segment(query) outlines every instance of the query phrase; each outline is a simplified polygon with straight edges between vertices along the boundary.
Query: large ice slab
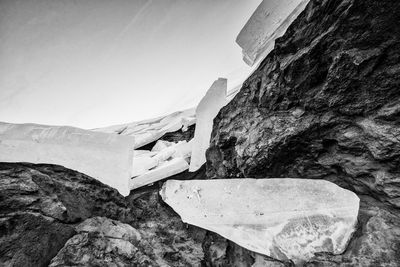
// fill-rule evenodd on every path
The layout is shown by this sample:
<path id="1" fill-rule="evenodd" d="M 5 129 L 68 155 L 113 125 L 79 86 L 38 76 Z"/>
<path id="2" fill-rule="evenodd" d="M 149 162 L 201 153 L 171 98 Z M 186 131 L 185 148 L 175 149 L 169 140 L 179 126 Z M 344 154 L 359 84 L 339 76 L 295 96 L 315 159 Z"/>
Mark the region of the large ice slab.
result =
<path id="1" fill-rule="evenodd" d="M 122 195 L 129 195 L 129 182 L 131 175 L 134 137 L 128 136 L 123 136 L 90 131 L 72 127 L 60 126 L 51 126 L 32 124 L 12 124 L 0 122 L 0 162 L 24 162 L 58 164 L 82 172 L 108 185 L 117 189 Z"/>
<path id="2" fill-rule="evenodd" d="M 190 164 L 189 171 L 193 172 L 199 169 L 206 161 L 205 152 L 209 146 L 213 124 L 213 120 L 216 116 L 221 108 L 226 104 L 227 83 L 227 79 L 221 78 L 215 81 L 200 102 L 196 109 L 196 125 L 192 148 L 192 152 Z"/>
<path id="3" fill-rule="evenodd" d="M 242 49 L 243 59 L 248 65 L 253 66 L 258 61 L 266 57 L 268 53 L 272 50 L 276 39 L 284 34 L 289 26 L 305 8 L 309 1 L 310 0 L 263 0 L 241 31 L 237 37 L 236 41 Z"/>
<path id="4" fill-rule="evenodd" d="M 324 251 L 339 254 L 344 251 L 356 225 L 359 206 L 359 198 L 352 192 L 341 188 L 333 183 L 323 180 L 293 179 L 219 179 L 217 180 L 192 180 L 188 181 L 168 180 L 164 185 L 160 193 L 164 201 L 172 207 L 181 217 L 183 221 L 217 233 L 230 240 L 250 250 L 281 260 L 291 259 L 296 263 L 300 263 L 311 258 L 315 252 L 320 252 Z"/>
<path id="5" fill-rule="evenodd" d="M 135 137 L 135 149 L 142 147 L 159 139 L 165 134 L 170 132 L 174 132 L 179 130 L 186 131 L 188 127 L 196 123 L 195 112 L 195 108 L 175 112 L 166 116 L 156 118 L 142 121 L 125 124 L 110 126 L 109 127 L 93 129 L 93 131 L 103 132 L 108 133 L 116 133 L 122 135 L 127 135 Z"/>

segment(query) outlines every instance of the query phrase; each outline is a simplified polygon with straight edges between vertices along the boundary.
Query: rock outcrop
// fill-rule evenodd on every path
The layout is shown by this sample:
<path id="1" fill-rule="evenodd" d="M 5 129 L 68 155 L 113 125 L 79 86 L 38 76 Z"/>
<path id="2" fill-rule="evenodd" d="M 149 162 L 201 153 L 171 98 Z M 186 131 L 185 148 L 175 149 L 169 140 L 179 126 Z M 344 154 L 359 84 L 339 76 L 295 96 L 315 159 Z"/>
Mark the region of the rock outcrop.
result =
<path id="1" fill-rule="evenodd" d="M 240 91 L 230 103 L 222 109 L 214 121 L 211 145 L 207 152 L 207 174 L 209 178 L 244 177 L 299 177 L 328 180 L 356 193 L 361 199 L 358 231 L 343 254 L 339 256 L 324 254 L 317 255 L 308 265 L 315 266 L 355 266 L 400 266 L 400 211 L 400 32 L 400 2 L 393 0 L 312 0 L 306 8 L 288 29 L 283 37 L 276 40 L 275 48 L 263 61 L 259 67 L 247 80 Z"/>
<path id="2" fill-rule="evenodd" d="M 202 229 L 183 223 L 179 215 L 174 212 L 168 205 L 164 203 L 158 193 L 162 186 L 162 182 L 157 182 L 152 186 L 146 186 L 132 191 L 127 199 L 136 210 L 137 218 L 133 226 L 140 231 L 143 240 L 140 245 L 151 257 L 157 264 L 152 266 L 202 266 L 204 255 L 202 247 L 202 243 L 205 237 L 206 231 Z M 196 178 L 201 172 L 191 173 L 187 171 L 186 172 L 172 176 L 178 179 L 189 179 Z M 200 169 L 204 176 L 205 168 Z"/>
<path id="3" fill-rule="evenodd" d="M 125 199 L 115 190 L 90 177 L 75 171 L 57 165 L 18 163 L 0 163 L 0 266 L 47 266 L 51 260 L 64 245 L 67 240 L 76 233 L 73 225 L 93 216 L 104 216 L 124 222 L 132 223 L 135 219 L 134 209 L 129 208 Z"/>
<path id="4" fill-rule="evenodd" d="M 141 251 L 137 247 L 141 239 L 140 233 L 130 225 L 121 223 L 121 222 L 102 217 L 95 217 L 86 220 L 76 227 L 77 234 L 72 237 L 52 260 L 49 267 L 64 266 L 146 266 L 155 265 L 151 259 Z"/>

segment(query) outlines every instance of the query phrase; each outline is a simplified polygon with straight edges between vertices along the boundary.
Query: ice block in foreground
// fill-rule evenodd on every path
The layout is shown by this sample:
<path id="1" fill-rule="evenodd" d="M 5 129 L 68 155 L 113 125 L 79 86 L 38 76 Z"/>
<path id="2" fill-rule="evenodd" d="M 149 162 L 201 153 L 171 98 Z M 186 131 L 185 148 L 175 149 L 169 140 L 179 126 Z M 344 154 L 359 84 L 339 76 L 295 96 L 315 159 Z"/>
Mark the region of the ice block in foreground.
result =
<path id="1" fill-rule="evenodd" d="M 0 162 L 24 162 L 58 164 L 82 172 L 116 189 L 125 196 L 129 194 L 129 181 L 131 176 L 134 141 L 134 137 L 90 131 L 72 127 L 62 126 L 51 126 L 31 124 L 18 124 L 0 123 Z"/>
<path id="2" fill-rule="evenodd" d="M 248 65 L 253 66 L 258 61 L 266 57 L 267 55 L 274 47 L 275 40 L 279 37 L 283 36 L 289 26 L 305 8 L 309 1 L 310 0 L 263 0 L 240 32 L 236 40 L 236 41 L 242 49 L 243 59 Z"/>
<path id="3" fill-rule="evenodd" d="M 195 225 L 214 232 L 252 251 L 282 260 L 291 259 L 297 264 L 311 258 L 315 252 L 320 252 L 324 251 L 336 254 L 340 254 L 344 251 L 356 225 L 359 206 L 359 198 L 353 193 L 325 180 L 291 179 L 219 179 L 217 180 L 192 180 L 188 181 L 168 180 L 164 185 L 160 193 L 164 201 L 172 207 L 181 217 L 184 222 Z"/>
<path id="4" fill-rule="evenodd" d="M 191 159 L 190 164 L 189 171 L 193 172 L 199 169 L 206 161 L 205 153 L 209 146 L 213 124 L 213 119 L 215 118 L 219 111 L 226 103 L 227 79 L 220 78 L 214 82 L 211 87 L 203 98 L 200 102 L 196 109 L 196 125 L 195 132 L 193 140 L 192 149 Z"/>

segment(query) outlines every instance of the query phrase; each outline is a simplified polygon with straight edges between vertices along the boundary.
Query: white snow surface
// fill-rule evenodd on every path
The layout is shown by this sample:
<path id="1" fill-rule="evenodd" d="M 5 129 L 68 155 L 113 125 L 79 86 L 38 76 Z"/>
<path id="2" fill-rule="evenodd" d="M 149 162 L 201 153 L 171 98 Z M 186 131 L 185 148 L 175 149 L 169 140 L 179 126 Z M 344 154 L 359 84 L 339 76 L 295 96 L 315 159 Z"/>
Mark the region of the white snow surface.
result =
<path id="1" fill-rule="evenodd" d="M 310 0 L 263 0 L 238 35 L 236 41 L 242 49 L 243 59 L 248 65 L 252 66 L 267 56 L 269 52 L 273 49 L 276 39 L 282 36 L 290 25 L 305 8 L 309 1 Z"/>
<path id="2" fill-rule="evenodd" d="M 131 177 L 134 140 L 134 137 L 90 131 L 72 127 L 64 126 L 52 126 L 33 124 L 13 124 L 0 122 L 0 161 L 7 162 L 23 162 L 56 164 L 65 166 L 66 168 L 73 169 L 86 174 L 118 190 L 121 194 L 125 196 L 129 194 L 129 181 Z"/>
<path id="3" fill-rule="evenodd" d="M 189 171 L 193 172 L 199 169 L 206 161 L 206 157 L 205 153 L 210 143 L 211 134 L 213 126 L 213 120 L 216 116 L 221 108 L 227 103 L 227 79 L 221 78 L 215 81 L 200 102 L 196 109 L 196 125 L 195 132 L 193 140 L 192 152 L 190 164 Z"/>
<path id="4" fill-rule="evenodd" d="M 312 258 L 315 252 L 326 252 L 339 254 L 344 251 L 357 223 L 359 204 L 359 198 L 353 193 L 325 180 L 305 179 L 247 179 L 186 180 L 188 181 L 168 180 L 161 189 L 160 194 L 165 202 L 171 206 L 181 217 L 182 221 L 215 232 L 249 250 L 281 260 L 292 259 L 297 265 Z"/>

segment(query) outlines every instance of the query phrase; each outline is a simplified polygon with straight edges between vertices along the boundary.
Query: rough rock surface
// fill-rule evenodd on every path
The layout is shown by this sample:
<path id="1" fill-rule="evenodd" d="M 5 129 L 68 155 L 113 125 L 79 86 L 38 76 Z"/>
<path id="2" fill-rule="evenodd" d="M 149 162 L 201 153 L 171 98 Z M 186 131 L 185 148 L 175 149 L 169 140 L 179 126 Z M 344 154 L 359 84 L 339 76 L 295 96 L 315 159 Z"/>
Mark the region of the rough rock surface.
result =
<path id="1" fill-rule="evenodd" d="M 400 27 L 400 2 L 395 0 L 312 0 L 283 36 L 276 41 L 275 48 L 243 85 L 241 90 L 230 103 L 222 109 L 214 121 L 211 145 L 207 153 L 207 174 L 209 178 L 228 177 L 302 177 L 328 180 L 357 193 L 362 201 L 359 217 L 359 229 L 345 253 L 341 256 L 319 255 L 311 262 L 315 266 L 324 265 L 357 264 L 363 266 L 400 266 L 399 216 L 400 198 Z"/>
<path id="2" fill-rule="evenodd" d="M 49 266 L 51 267 L 62 266 L 144 266 L 157 265 L 137 247 L 141 240 L 141 236 L 139 232 L 131 226 L 117 221 L 102 217 L 95 217 L 86 220 L 76 227 L 77 234 L 71 238 L 59 252 L 55 258 L 53 258 Z"/>
<path id="3" fill-rule="evenodd" d="M 51 266 L 196 266 L 200 266 L 204 256 L 202 245 L 206 231 L 184 224 L 176 213 L 160 200 L 158 193 L 162 182 L 130 192 L 130 197 L 124 198 L 115 190 L 86 175 L 57 165 L 21 163 L 0 163 L 0 266 L 48 266 L 51 260 Z M 186 172 L 173 176 L 176 179 L 205 178 L 205 166 L 197 172 L 193 173 Z"/>
<path id="4" fill-rule="evenodd" d="M 162 185 L 162 182 L 157 182 L 152 186 L 148 186 L 133 190 L 127 198 L 136 209 L 138 216 L 133 226 L 140 231 L 143 241 L 139 246 L 147 247 L 147 253 L 157 264 L 153 266 L 201 266 L 204 256 L 202 245 L 206 232 L 205 230 L 183 223 L 179 215 L 174 212 L 168 205 L 164 203 L 158 193 Z M 184 179 L 188 179 L 195 178 L 198 172 L 192 173 L 186 172 L 173 176 L 174 177 Z M 202 171 L 203 175 L 205 171 L 203 167 Z"/>
<path id="5" fill-rule="evenodd" d="M 126 201 L 117 191 L 86 175 L 57 165 L 18 163 L 0 163 L 0 266 L 47 266 L 50 261 L 63 246 L 68 239 L 76 233 L 73 224 L 94 216 L 104 216 L 126 222 L 133 222 L 135 214 L 133 210 L 129 208 Z"/>

